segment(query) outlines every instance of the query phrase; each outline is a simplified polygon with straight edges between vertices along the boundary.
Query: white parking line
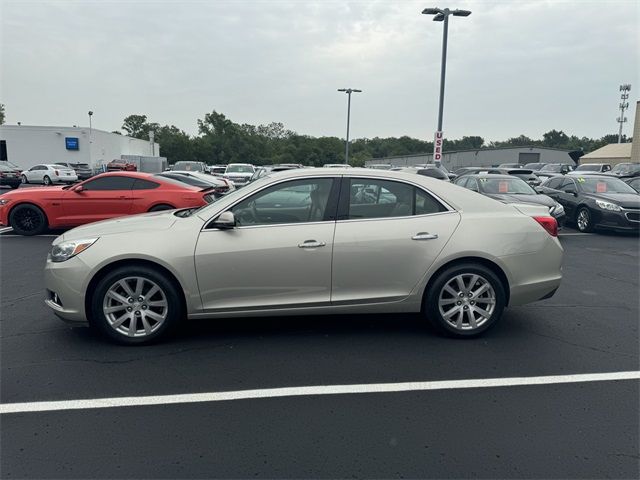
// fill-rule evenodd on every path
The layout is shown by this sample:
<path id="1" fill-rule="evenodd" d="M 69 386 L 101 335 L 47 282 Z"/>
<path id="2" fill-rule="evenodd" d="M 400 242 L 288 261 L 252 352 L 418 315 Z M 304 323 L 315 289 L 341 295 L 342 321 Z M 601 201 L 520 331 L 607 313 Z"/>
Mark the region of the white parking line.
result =
<path id="1" fill-rule="evenodd" d="M 604 373 L 524 377 L 478 379 L 368 384 L 307 386 L 263 389 L 152 396 L 122 397 L 19 403 L 0 404 L 0 414 L 111 408 L 197 403 L 283 397 L 349 394 L 404 392 L 500 387 L 527 386 L 629 380 L 640 380 L 640 371 L 626 371 Z"/>

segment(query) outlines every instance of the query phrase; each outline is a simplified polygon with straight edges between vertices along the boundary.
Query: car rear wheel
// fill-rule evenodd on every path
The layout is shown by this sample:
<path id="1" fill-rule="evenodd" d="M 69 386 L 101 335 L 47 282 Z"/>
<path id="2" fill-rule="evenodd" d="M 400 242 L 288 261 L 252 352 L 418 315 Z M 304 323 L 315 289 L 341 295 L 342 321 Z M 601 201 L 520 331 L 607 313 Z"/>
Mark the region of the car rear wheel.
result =
<path id="1" fill-rule="evenodd" d="M 592 216 L 589 208 L 585 207 L 581 207 L 578 211 L 576 218 L 576 222 L 578 230 L 584 233 L 588 233 L 593 231 L 593 225 Z"/>
<path id="2" fill-rule="evenodd" d="M 156 205 L 149 209 L 149 212 L 155 212 L 160 211 L 171 210 L 175 208 L 173 206 L 165 204 L 159 204 L 161 205 Z"/>
<path id="3" fill-rule="evenodd" d="M 21 179 L 22 184 L 27 184 L 29 183 L 27 178 L 24 174 L 23 176 L 22 174 Z"/>
<path id="4" fill-rule="evenodd" d="M 480 264 L 468 263 L 453 266 L 440 273 L 430 285 L 425 301 L 425 306 L 424 310 L 428 318 L 439 331 L 453 337 L 468 338 L 476 336 L 484 332 L 496 323 L 502 315 L 506 301 L 504 286 L 496 274 L 488 268 Z"/>
<path id="5" fill-rule="evenodd" d="M 50 177 L 45 175 L 43 178 L 43 184 L 46 186 L 48 186 L 52 184 Z"/>
<path id="6" fill-rule="evenodd" d="M 152 343 L 164 336 L 177 324 L 184 314 L 183 302 L 174 283 L 161 272 L 145 266 L 132 265 L 120 267 L 109 273 L 98 282 L 91 300 L 90 324 L 108 338 L 120 344 L 137 345 Z"/>
<path id="7" fill-rule="evenodd" d="M 22 235 L 29 236 L 37 235 L 43 233 L 47 227 L 47 218 L 43 211 L 35 205 L 26 204 L 24 205 L 19 205 L 13 208 L 9 216 L 9 223 L 15 233 Z"/>

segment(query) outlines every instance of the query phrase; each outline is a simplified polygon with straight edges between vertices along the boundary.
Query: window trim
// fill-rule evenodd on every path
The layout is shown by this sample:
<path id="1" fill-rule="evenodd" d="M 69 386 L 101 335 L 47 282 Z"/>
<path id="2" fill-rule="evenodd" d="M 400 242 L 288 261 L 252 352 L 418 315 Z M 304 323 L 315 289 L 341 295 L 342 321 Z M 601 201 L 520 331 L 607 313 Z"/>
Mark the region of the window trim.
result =
<path id="1" fill-rule="evenodd" d="M 292 178 L 287 178 L 277 182 L 266 185 L 264 187 L 245 196 L 218 212 L 206 221 L 200 232 L 211 231 L 220 231 L 221 229 L 212 226 L 216 219 L 223 213 L 231 210 L 240 203 L 260 193 L 269 188 L 286 183 L 304 180 L 313 180 L 328 179 L 332 181 L 332 185 L 327 203 L 324 220 L 318 221 L 278 223 L 271 224 L 253 225 L 236 226 L 235 229 L 247 229 L 279 227 L 298 225 L 307 225 L 331 223 L 335 223 L 337 218 L 338 202 L 341 186 L 341 176 L 336 176 L 329 175 L 325 176 L 308 176 Z M 333 209 L 333 214 L 330 213 Z"/>
<path id="2" fill-rule="evenodd" d="M 110 191 L 133 191 L 133 186 L 137 178 L 124 175 L 110 175 L 106 176 L 95 177 L 88 179 L 82 183 L 83 187 L 87 191 L 103 191 L 101 192 Z M 103 179 L 112 179 L 115 178 L 125 178 L 129 180 L 132 180 L 130 188 L 126 189 L 92 189 L 90 188 L 86 189 L 85 185 L 99 181 Z"/>
<path id="3" fill-rule="evenodd" d="M 350 222 L 373 221 L 396 219 L 418 218 L 455 212 L 456 210 L 443 200 L 437 195 L 418 184 L 413 182 L 391 178 L 360 175 L 343 175 L 341 183 L 340 196 L 338 204 L 337 218 L 336 223 Z M 445 211 L 416 215 L 409 215 L 389 217 L 361 218 L 356 219 L 342 218 L 348 216 L 350 195 L 344 195 L 341 193 L 349 191 L 349 182 L 352 180 L 368 180 L 387 181 L 401 183 L 418 189 L 422 191 L 433 198 L 445 208 Z M 415 204 L 415 195 L 413 195 L 412 203 Z"/>

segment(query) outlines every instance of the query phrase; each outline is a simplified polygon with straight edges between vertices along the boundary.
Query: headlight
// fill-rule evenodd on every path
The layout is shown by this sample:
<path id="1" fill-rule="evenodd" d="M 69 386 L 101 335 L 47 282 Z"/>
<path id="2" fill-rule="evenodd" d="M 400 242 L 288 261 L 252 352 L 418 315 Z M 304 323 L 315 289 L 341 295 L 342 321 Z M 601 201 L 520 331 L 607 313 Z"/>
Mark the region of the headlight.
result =
<path id="1" fill-rule="evenodd" d="M 12 200 L 8 199 L 0 199 L 0 206 L 3 206 L 7 204 Z"/>
<path id="2" fill-rule="evenodd" d="M 600 200 L 595 201 L 598 207 L 605 210 L 616 211 L 621 211 L 621 207 L 619 205 L 612 203 Z"/>
<path id="3" fill-rule="evenodd" d="M 88 248 L 98 240 L 98 238 L 90 238 L 92 239 L 87 239 L 63 242 L 52 247 L 51 254 L 51 260 L 54 262 L 63 262 L 82 252 Z"/>
<path id="4" fill-rule="evenodd" d="M 560 216 L 558 215 L 562 215 L 564 213 L 564 209 L 562 205 L 558 203 L 556 203 L 556 205 L 552 207 L 549 208 L 549 210 L 550 214 Z"/>

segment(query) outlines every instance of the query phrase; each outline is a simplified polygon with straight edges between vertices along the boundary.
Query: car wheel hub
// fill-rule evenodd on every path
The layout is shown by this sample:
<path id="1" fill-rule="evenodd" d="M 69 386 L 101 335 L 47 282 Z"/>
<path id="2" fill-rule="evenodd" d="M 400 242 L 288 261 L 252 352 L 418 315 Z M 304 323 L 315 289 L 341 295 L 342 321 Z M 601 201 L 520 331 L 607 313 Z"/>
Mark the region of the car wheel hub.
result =
<path id="1" fill-rule="evenodd" d="M 103 301 L 103 313 L 110 327 L 121 334 L 130 337 L 145 337 L 157 331 L 165 322 L 168 312 L 168 303 L 165 293 L 155 282 L 143 277 L 127 277 L 117 281 L 108 289 Z"/>
<path id="2" fill-rule="evenodd" d="M 451 278 L 444 286 L 440 292 L 438 301 L 439 311 L 445 321 L 458 330 L 474 330 L 485 324 L 491 317 L 495 309 L 496 301 L 495 290 L 485 278 L 478 274 L 464 273 Z"/>

